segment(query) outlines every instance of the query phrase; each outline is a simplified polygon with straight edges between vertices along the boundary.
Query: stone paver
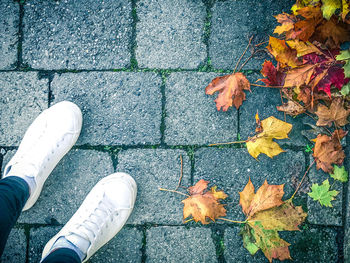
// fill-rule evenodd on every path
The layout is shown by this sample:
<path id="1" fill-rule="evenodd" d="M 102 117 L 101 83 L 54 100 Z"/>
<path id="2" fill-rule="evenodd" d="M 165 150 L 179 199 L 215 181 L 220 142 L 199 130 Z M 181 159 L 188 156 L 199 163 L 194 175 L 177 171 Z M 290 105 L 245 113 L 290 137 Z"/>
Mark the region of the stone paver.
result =
<path id="1" fill-rule="evenodd" d="M 141 252 L 143 235 L 140 231 L 135 228 L 129 228 L 125 227 L 109 242 L 96 253 L 88 262 L 95 263 L 113 263 L 122 262 L 128 263 L 141 262 L 141 258 L 142 256 Z"/>
<path id="2" fill-rule="evenodd" d="M 217 1 L 212 9 L 211 28 L 211 33 L 209 41 L 209 54 L 213 68 L 228 69 L 232 70 L 235 66 L 239 58 L 248 44 L 250 36 L 254 35 L 256 44 L 268 40 L 268 35 L 273 34 L 273 29 L 277 24 L 273 15 L 277 15 L 283 11 L 288 11 L 295 1 L 291 0 L 281 1 L 267 0 L 263 1 L 257 0 L 245 0 L 241 1 Z M 244 69 L 261 69 L 261 65 L 265 59 L 270 58 L 263 52 L 256 58 L 247 63 Z M 249 50 L 243 58 L 242 63 L 250 54 Z"/>
<path id="3" fill-rule="evenodd" d="M 344 212 L 346 217 L 345 218 L 344 226 L 345 232 L 344 242 L 343 246 L 344 252 L 344 262 L 350 262 L 350 207 L 349 203 L 350 199 L 350 184 L 348 181 L 345 185 L 345 193 L 347 193 L 346 199 L 345 200 L 347 201 L 346 206 L 346 208 Z M 350 162 L 349 158 L 346 159 L 347 170 L 349 173 Z M 345 152 L 347 156 L 349 156 L 350 150 L 350 148 L 348 147 Z"/>
<path id="4" fill-rule="evenodd" d="M 308 222 L 312 224 L 342 226 L 342 219 L 343 189 L 343 185 L 340 181 L 335 181 L 335 182 L 331 189 L 339 191 L 339 194 L 335 198 L 335 200 L 331 202 L 333 207 L 329 207 L 321 206 L 318 201 L 314 201 L 311 197 L 307 197 L 308 218 Z M 321 185 L 324 180 L 329 179 L 331 186 L 333 183 L 333 178 L 330 177 L 329 174 L 325 173 L 321 170 L 317 170 L 315 164 L 310 170 L 308 175 L 311 184 L 316 183 Z M 310 157 L 310 164 L 313 160 L 313 157 Z"/>
<path id="5" fill-rule="evenodd" d="M 190 229 L 183 227 L 155 227 L 147 230 L 146 236 L 147 240 L 146 251 L 147 255 L 146 262 L 190 262 L 194 263 L 205 262 L 217 262 L 214 243 L 211 237 L 211 230 L 207 228 L 190 228 Z"/>
<path id="6" fill-rule="evenodd" d="M 194 182 L 203 179 L 210 181 L 212 184 L 217 185 L 219 189 L 223 189 L 229 196 L 227 208 L 228 214 L 227 218 L 235 220 L 243 220 L 244 218 L 239 205 L 239 193 L 247 183 L 250 176 L 256 190 L 262 185 L 266 179 L 269 184 L 285 184 L 284 189 L 285 193 L 284 200 L 291 196 L 294 191 L 292 184 L 292 178 L 296 176 L 300 177 L 303 175 L 305 167 L 305 158 L 302 152 L 295 152 L 290 150 L 277 156 L 272 159 L 266 156 L 259 156 L 259 162 L 250 156 L 246 149 L 229 149 L 207 148 L 201 148 L 195 152 L 195 165 Z"/>
<path id="7" fill-rule="evenodd" d="M 214 103 L 215 96 L 210 96 L 205 94 L 205 88 L 213 78 L 218 76 L 214 73 L 189 73 L 173 73 L 167 78 L 165 94 L 166 98 L 165 138 L 165 142 L 170 145 L 189 145 L 198 144 L 200 145 L 212 143 L 234 141 L 237 137 L 237 112 L 234 108 L 226 112 L 218 112 Z"/>
<path id="8" fill-rule="evenodd" d="M 65 224 L 72 216 L 79 207 L 89 192 L 98 181 L 104 177 L 114 172 L 112 160 L 108 153 L 104 153 L 90 150 L 71 150 L 61 161 L 46 181 L 41 194 L 36 204 L 30 210 L 23 212 L 18 221 L 24 223 L 57 224 Z"/>
<path id="9" fill-rule="evenodd" d="M 22 73 L 18 72 L 1 72 L 0 75 L 0 139 L 0 145 L 7 146 L 15 146 L 19 144 L 26 130 L 33 121 L 43 110 L 47 108 L 48 102 L 48 79 L 38 79 L 38 74 L 33 72 Z"/>
<path id="10" fill-rule="evenodd" d="M 77 144 L 104 145 L 117 145 L 124 144 L 128 145 L 143 144 L 155 144 L 160 143 L 161 109 L 161 90 L 160 92 L 161 79 L 156 73 L 98 72 L 91 73 L 81 73 L 77 74 L 71 73 L 59 75 L 55 75 L 54 79 L 51 85 L 54 98 L 54 103 L 64 100 L 69 100 L 75 103 L 82 109 L 83 115 L 83 126 L 81 135 L 78 140 Z"/>
<path id="11" fill-rule="evenodd" d="M 144 150 L 139 149 L 123 151 L 118 155 L 118 160 L 117 171 L 126 172 L 130 174 L 135 180 L 138 186 L 138 192 L 134 210 L 128 222 L 132 224 L 152 223 L 175 224 L 182 224 L 182 212 L 183 204 L 180 202 L 185 198 L 178 194 L 157 190 L 160 188 L 175 189 L 178 183 L 180 176 L 180 154 L 183 158 L 183 175 L 182 186 L 190 186 L 190 170 L 191 166 L 186 152 L 179 150 L 158 150 L 148 149 Z"/>
<path id="12" fill-rule="evenodd" d="M 206 48 L 202 40 L 203 29 L 206 13 L 205 7 L 201 0 L 180 0 L 176 1 L 170 0 L 142 0 L 137 2 L 137 14 L 139 21 L 137 24 L 136 40 L 137 42 L 136 57 L 139 67 L 158 68 L 180 68 L 191 69 L 196 68 L 206 59 Z"/>
<path id="13" fill-rule="evenodd" d="M 287 261 L 285 262 L 308 263 L 321 262 L 319 263 L 337 262 L 338 254 L 338 250 L 336 240 L 337 235 L 335 230 L 329 229 L 320 229 L 310 228 L 302 231 L 284 232 L 280 232 L 280 237 L 292 244 L 289 248 L 293 261 Z M 259 251 L 252 257 L 247 250 L 243 246 L 242 238 L 239 234 L 239 227 L 234 227 L 225 229 L 225 248 L 224 255 L 226 262 L 249 263 L 253 263 L 268 262 L 261 251 Z"/>
<path id="14" fill-rule="evenodd" d="M 20 229 L 14 228 L 10 233 L 7 243 L 5 247 L 3 255 L 0 258 L 0 262 L 5 263 L 14 263 L 12 262 L 21 263 L 25 263 L 26 261 L 26 254 L 27 242 L 24 229 Z"/>
<path id="15" fill-rule="evenodd" d="M 130 63 L 130 41 L 132 29 L 131 28 L 132 21 L 131 16 L 131 5 L 130 1 L 116 1 L 110 0 L 102 1 L 86 0 L 82 5 L 80 1 L 54 1 L 36 0 L 26 2 L 24 13 L 24 22 L 23 61 L 33 68 L 42 69 L 106 69 L 127 67 Z"/>
<path id="16" fill-rule="evenodd" d="M 11 69 L 15 68 L 15 64 L 17 60 L 17 50 L 19 17 L 19 6 L 17 2 L 11 1 L 0 1 L 0 8 L 1 12 L 0 21 L 0 69 Z"/>
<path id="17" fill-rule="evenodd" d="M 255 115 L 257 111 L 261 120 L 273 116 L 281 120 L 292 124 L 293 128 L 289 134 L 290 139 L 278 140 L 281 143 L 288 145 L 305 146 L 309 143 L 311 146 L 311 142 L 307 140 L 307 138 L 301 135 L 303 130 L 307 130 L 311 128 L 303 123 L 315 123 L 309 116 L 298 116 L 294 118 L 288 115 L 284 119 L 284 113 L 277 110 L 276 106 L 281 105 L 281 97 L 278 89 L 258 87 L 251 87 L 252 92 L 246 92 L 246 100 L 240 108 L 240 135 L 243 140 L 255 134 Z M 248 77 L 252 84 L 258 79 L 262 77 L 261 75 L 253 74 Z"/>

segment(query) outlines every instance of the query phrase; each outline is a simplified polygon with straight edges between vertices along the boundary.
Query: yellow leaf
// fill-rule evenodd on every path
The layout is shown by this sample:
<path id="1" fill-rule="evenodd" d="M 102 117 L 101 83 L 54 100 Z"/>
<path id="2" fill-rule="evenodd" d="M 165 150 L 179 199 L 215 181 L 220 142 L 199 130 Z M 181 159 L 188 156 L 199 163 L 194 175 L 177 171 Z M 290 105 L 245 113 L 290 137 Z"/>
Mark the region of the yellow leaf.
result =
<path id="1" fill-rule="evenodd" d="M 290 41 L 286 41 L 289 46 L 297 51 L 297 56 L 300 57 L 306 55 L 306 54 L 315 53 L 322 55 L 322 53 L 316 46 L 309 42 L 305 42 L 297 40 L 288 40 Z"/>
<path id="2" fill-rule="evenodd" d="M 211 188 L 211 192 L 213 195 L 215 199 L 225 199 L 227 198 L 227 194 L 226 194 L 222 191 L 217 191 L 217 186 L 215 186 Z"/>
<path id="3" fill-rule="evenodd" d="M 321 9 L 323 13 L 323 17 L 329 20 L 335 12 L 336 10 L 341 8 L 341 1 L 339 0 L 322 0 L 323 5 L 322 5 Z"/>
<path id="4" fill-rule="evenodd" d="M 348 0 L 342 0 L 342 18 L 344 22 L 345 20 L 347 15 L 350 11 L 350 6 Z"/>
<path id="5" fill-rule="evenodd" d="M 254 158 L 257 158 L 260 153 L 264 153 L 271 158 L 277 155 L 283 151 L 277 143 L 271 139 L 283 139 L 288 138 L 288 133 L 292 130 L 292 125 L 288 123 L 282 121 L 272 116 L 262 121 L 261 120 L 262 131 L 253 137 L 248 139 L 246 143 L 248 151 Z"/>

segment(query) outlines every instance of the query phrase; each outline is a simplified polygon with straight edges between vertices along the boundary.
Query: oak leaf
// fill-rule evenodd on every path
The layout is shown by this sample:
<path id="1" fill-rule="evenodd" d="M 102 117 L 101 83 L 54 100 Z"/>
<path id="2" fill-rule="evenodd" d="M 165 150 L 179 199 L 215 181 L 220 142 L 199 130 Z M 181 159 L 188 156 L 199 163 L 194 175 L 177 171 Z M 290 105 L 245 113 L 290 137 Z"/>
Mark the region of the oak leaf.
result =
<path id="1" fill-rule="evenodd" d="M 313 149 L 313 156 L 316 162 L 317 168 L 322 170 L 327 173 L 332 173 L 333 169 L 332 164 L 340 165 L 343 161 L 345 157 L 345 154 L 342 148 L 340 140 L 348 133 L 340 129 L 333 132 L 332 136 L 323 135 L 319 134 L 316 139 L 314 139 L 315 143 L 315 147 Z"/>
<path id="2" fill-rule="evenodd" d="M 272 116 L 268 117 L 268 118 L 261 121 L 262 132 L 258 133 L 253 137 L 249 138 L 246 143 L 247 149 L 251 156 L 257 158 L 262 152 L 271 158 L 283 152 L 284 152 L 277 143 L 272 140 L 275 139 L 284 139 L 288 138 L 288 133 L 292 130 L 292 125 L 288 123 L 282 121 Z"/>
<path id="3" fill-rule="evenodd" d="M 226 210 L 224 207 L 224 205 L 219 202 L 220 199 L 224 199 L 228 196 L 222 191 L 216 191 L 217 187 L 212 187 L 210 191 L 207 191 L 207 187 L 209 182 L 202 179 L 193 186 L 188 188 L 188 191 L 190 195 L 188 198 L 182 201 L 184 204 L 183 215 L 184 219 L 185 219 L 192 215 L 194 221 L 197 222 L 199 221 L 203 224 L 207 224 L 210 222 L 209 219 L 215 222 L 215 220 L 221 217 L 226 216 Z"/>
<path id="4" fill-rule="evenodd" d="M 335 98 L 332 102 L 329 108 L 323 105 L 324 104 L 319 104 L 316 112 L 315 113 L 318 117 L 319 118 L 316 124 L 318 126 L 327 126 L 325 125 L 331 126 L 334 121 L 337 127 L 338 126 L 343 126 L 347 124 L 348 122 L 347 118 L 350 113 L 350 109 L 345 109 L 343 100 L 340 98 Z"/>
<path id="5" fill-rule="evenodd" d="M 244 90 L 250 90 L 250 84 L 247 78 L 242 73 L 238 72 L 233 74 L 227 75 L 213 79 L 210 84 L 206 87 L 205 91 L 207 95 L 212 95 L 216 92 L 220 92 L 218 96 L 215 100 L 217 109 L 219 112 L 221 108 L 226 112 L 230 106 L 234 105 L 238 109 L 242 104 L 246 97 Z"/>
<path id="6" fill-rule="evenodd" d="M 249 177 L 249 181 L 240 194 L 240 204 L 244 213 L 247 217 L 246 222 L 239 235 L 242 235 L 244 247 L 253 255 L 260 249 L 271 263 L 273 259 L 286 260 L 284 259 L 291 259 L 289 249 L 289 243 L 279 237 L 278 231 L 294 231 L 299 230 L 298 226 L 303 223 L 307 215 L 300 206 L 298 207 L 294 206 L 291 200 L 284 202 L 282 199 L 284 192 L 284 185 L 269 185 L 266 180 L 263 185 L 255 192 L 254 187 Z"/>

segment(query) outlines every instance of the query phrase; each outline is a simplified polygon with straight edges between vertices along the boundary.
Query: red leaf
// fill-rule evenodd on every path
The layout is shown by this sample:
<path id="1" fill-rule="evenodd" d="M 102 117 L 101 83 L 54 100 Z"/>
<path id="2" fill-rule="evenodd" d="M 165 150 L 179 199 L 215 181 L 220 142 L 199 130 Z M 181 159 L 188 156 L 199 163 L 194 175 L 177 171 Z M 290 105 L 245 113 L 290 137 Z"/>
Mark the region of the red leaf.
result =
<path id="1" fill-rule="evenodd" d="M 261 71 L 261 74 L 265 77 L 267 78 L 263 79 L 259 79 L 258 81 L 261 81 L 265 83 L 266 85 L 271 86 L 283 86 L 286 74 L 283 73 L 277 70 L 271 61 L 264 60 L 266 61 L 263 63 L 263 67 Z"/>
<path id="2" fill-rule="evenodd" d="M 344 69 L 337 65 L 336 65 L 329 68 L 327 75 L 318 83 L 316 87 L 319 91 L 324 91 L 330 98 L 331 96 L 331 86 L 333 85 L 339 90 L 341 90 L 342 86 L 349 82 L 350 78 L 345 78 L 344 71 Z"/>

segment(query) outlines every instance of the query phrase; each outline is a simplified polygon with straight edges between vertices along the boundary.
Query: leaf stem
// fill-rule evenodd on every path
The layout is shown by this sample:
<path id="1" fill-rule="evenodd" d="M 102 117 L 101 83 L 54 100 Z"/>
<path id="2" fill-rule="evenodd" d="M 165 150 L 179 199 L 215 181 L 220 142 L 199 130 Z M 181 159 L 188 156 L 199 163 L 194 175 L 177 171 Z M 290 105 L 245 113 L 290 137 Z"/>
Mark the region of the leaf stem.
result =
<path id="1" fill-rule="evenodd" d="M 303 176 L 298 186 L 290 199 L 291 200 L 294 198 L 297 192 L 300 188 L 304 179 L 308 172 L 315 162 L 315 158 L 314 160 L 309 166 Z"/>
<path id="2" fill-rule="evenodd" d="M 160 188 L 157 190 L 164 191 L 172 192 L 183 195 L 187 197 L 189 197 L 189 195 L 183 193 L 175 190 L 166 189 L 162 188 Z"/>
<path id="3" fill-rule="evenodd" d="M 220 143 L 210 144 L 207 146 L 212 146 L 221 145 L 234 144 L 245 143 L 248 141 L 235 141 L 233 142 Z"/>
<path id="4" fill-rule="evenodd" d="M 180 172 L 180 176 L 177 187 L 176 186 L 175 191 L 179 188 L 182 180 L 183 174 L 183 162 L 182 155 L 180 155 L 180 166 L 181 164 Z"/>
<path id="5" fill-rule="evenodd" d="M 235 73 L 238 66 L 241 60 L 245 54 L 249 47 L 253 38 L 253 36 L 251 36 L 249 40 L 249 42 L 244 51 L 237 62 L 235 67 L 233 71 L 233 73 Z"/>
<path id="6" fill-rule="evenodd" d="M 222 220 L 234 223 L 243 224 L 247 223 L 247 221 L 237 221 L 224 218 L 218 218 L 218 220 Z"/>
<path id="7" fill-rule="evenodd" d="M 189 222 L 195 220 L 192 218 L 190 219 L 189 219 L 183 222 L 185 224 Z"/>

